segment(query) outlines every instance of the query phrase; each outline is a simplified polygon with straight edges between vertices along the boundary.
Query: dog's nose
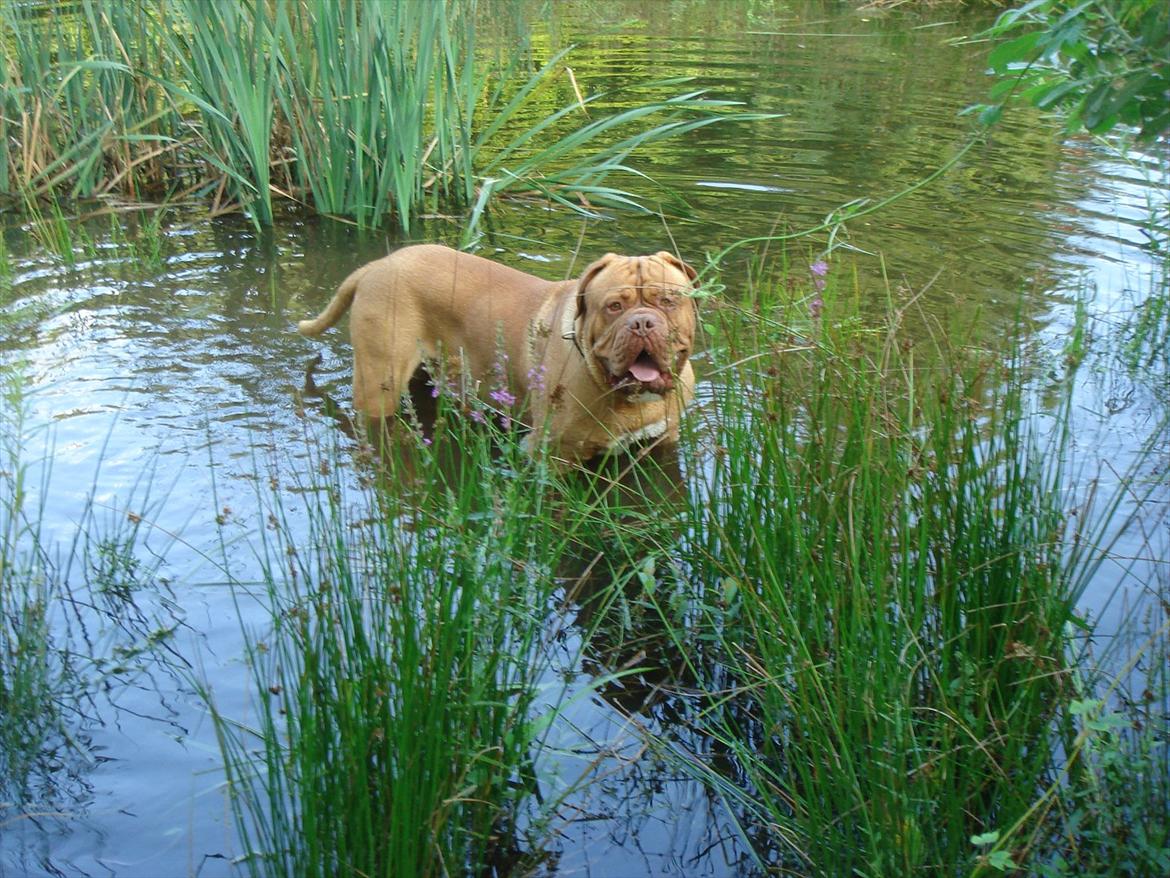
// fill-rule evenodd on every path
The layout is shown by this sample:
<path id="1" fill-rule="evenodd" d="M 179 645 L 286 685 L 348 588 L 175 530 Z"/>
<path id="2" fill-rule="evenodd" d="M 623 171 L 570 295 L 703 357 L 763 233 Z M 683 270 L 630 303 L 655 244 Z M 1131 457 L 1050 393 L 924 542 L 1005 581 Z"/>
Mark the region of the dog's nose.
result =
<path id="1" fill-rule="evenodd" d="M 662 323 L 661 318 L 653 311 L 632 313 L 627 324 L 630 331 L 640 336 L 646 336 L 661 328 Z"/>

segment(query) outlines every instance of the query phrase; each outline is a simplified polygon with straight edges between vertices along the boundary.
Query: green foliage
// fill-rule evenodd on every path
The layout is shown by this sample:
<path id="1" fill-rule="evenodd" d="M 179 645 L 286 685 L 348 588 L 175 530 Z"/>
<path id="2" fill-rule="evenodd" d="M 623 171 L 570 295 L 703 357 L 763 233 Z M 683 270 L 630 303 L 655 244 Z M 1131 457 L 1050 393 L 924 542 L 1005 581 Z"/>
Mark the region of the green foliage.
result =
<path id="1" fill-rule="evenodd" d="M 162 48 L 166 43 L 149 8 L 129 2 L 106 4 L 83 0 L 74 15 L 45 14 L 33 4 L 3 4 L 0 8 L 0 110 L 0 192 L 15 193 L 26 203 L 50 194 L 68 198 L 92 197 L 115 191 L 136 198 L 161 190 L 184 177 L 180 170 L 187 159 L 175 155 L 184 138 L 184 120 L 162 83 L 175 74 Z"/>
<path id="2" fill-rule="evenodd" d="M 1170 291 L 1164 289 L 1161 295 L 1152 295 L 1139 305 L 1127 328 L 1125 344 L 1122 351 L 1123 360 L 1128 367 L 1136 371 L 1148 370 L 1153 374 L 1165 376 L 1170 375 Z M 1167 394 L 1166 386 L 1153 385 L 1156 394 L 1160 389 L 1164 398 Z"/>
<path id="3" fill-rule="evenodd" d="M 372 468 L 368 489 L 353 495 L 332 474 L 300 488 L 311 502 L 309 536 L 296 538 L 277 497 L 270 504 L 260 546 L 273 628 L 247 634 L 259 723 L 246 727 L 215 711 L 214 693 L 206 691 L 223 747 L 233 807 L 251 875 L 407 875 L 486 874 L 520 851 L 519 819 L 533 792 L 532 762 L 556 708 L 536 705 L 537 684 L 548 669 L 543 646 L 555 561 L 563 543 L 547 505 L 547 469 L 525 455 L 519 442 L 443 403 L 433 446 L 408 436 Z M 340 471 L 325 459 L 318 470 L 331 474 Z"/>
<path id="4" fill-rule="evenodd" d="M 1061 109 L 1067 112 L 1067 129 L 1101 133 L 1121 124 L 1136 128 L 1141 139 L 1151 140 L 1170 128 L 1170 7 L 1162 0 L 1036 0 L 1005 12 L 982 36 L 1001 41 L 991 52 L 988 63 L 1001 82 L 992 89 L 992 97 L 1001 103 L 984 111 L 993 116 L 1008 99 L 1023 99 L 1042 109 Z"/>
<path id="5" fill-rule="evenodd" d="M 12 268 L 8 252 L 7 243 L 1 230 L 0 233 L 0 309 L 4 308 L 9 305 L 12 292 Z M 4 312 L 0 310 L 0 322 L 4 321 Z"/>
<path id="6" fill-rule="evenodd" d="M 264 625 L 245 632 L 254 712 L 230 718 L 203 687 L 219 733 L 245 870 L 253 875 L 521 874 L 532 866 L 573 783 L 547 769 L 546 732 L 563 733 L 569 699 L 601 693 L 623 708 L 635 686 L 606 688 L 622 667 L 622 684 L 661 659 L 686 676 L 669 723 L 633 723 L 731 809 L 763 870 L 801 874 L 1159 874 L 1166 855 L 1165 650 L 1150 650 L 1152 693 L 1117 699 L 1073 669 L 1075 637 L 1089 627 L 1072 612 L 1085 577 L 1110 549 L 1078 511 L 1068 526 L 1066 419 L 1034 419 L 1020 364 L 916 343 L 905 307 L 880 327 L 860 309 L 875 298 L 842 286 L 820 259 L 775 283 L 754 281 L 744 310 L 707 300 L 707 366 L 721 370 L 692 414 L 681 468 L 656 485 L 652 458 L 627 467 L 621 486 L 608 469 L 559 473 L 501 424 L 501 413 L 442 395 L 430 438 L 397 435 L 377 462 L 335 448 L 272 476 L 297 483 L 261 496 L 257 522 L 222 520 L 225 549 L 250 539 L 263 563 Z M 27 507 L 24 468 L 0 464 L 0 736 L 2 768 L 19 780 L 65 721 L 53 712 L 75 684 L 54 670 L 61 651 L 44 614 L 58 605 L 71 571 L 53 568 Z M 122 508 L 107 522 L 86 510 L 71 558 L 90 602 L 121 611 L 155 582 L 148 522 Z M 105 657 L 88 643 L 85 652 L 101 680 L 123 672 L 148 639 Z M 5 421 L 0 448 L 20 448 L 28 428 Z M 1115 701 L 1130 706 L 1123 724 L 1109 712 Z"/>
<path id="7" fill-rule="evenodd" d="M 1128 318 L 1121 328 L 1118 349 L 1119 358 L 1125 369 L 1135 376 L 1139 376 L 1165 411 L 1170 411 L 1170 251 L 1167 247 L 1166 235 L 1170 232 L 1170 227 L 1161 227 L 1151 239 L 1158 262 L 1147 274 L 1134 293 L 1137 300 Z"/>
<path id="8" fill-rule="evenodd" d="M 1149 703 L 1135 707 L 1133 720 L 1121 713 L 1108 711 L 1100 698 L 1072 702 L 1069 711 L 1072 720 L 1080 726 L 1081 746 L 1068 788 L 1062 796 L 1062 834 L 1076 842 L 1066 846 L 1039 873 L 1045 876 L 1068 875 L 1091 876 L 1119 875 L 1136 876 L 1170 874 L 1170 768 L 1165 741 L 1160 739 L 1168 717 L 1149 710 Z M 1151 658 L 1165 668 L 1166 654 L 1154 654 Z"/>
<path id="9" fill-rule="evenodd" d="M 1059 776 L 1080 729 L 1061 713 L 1071 687 L 1077 597 L 1109 546 L 1102 528 L 1067 526 L 1068 408 L 1039 433 L 1022 362 L 991 360 L 975 351 L 914 344 L 907 313 L 891 308 L 889 326 L 870 329 L 857 310 L 862 300 L 815 271 L 809 280 L 757 287 L 748 312 L 708 304 L 713 357 L 721 379 L 707 407 L 710 441 L 687 469 L 702 474 L 674 569 L 685 573 L 691 611 L 679 612 L 675 587 L 642 591 L 657 610 L 705 697 L 691 724 L 711 742 L 711 755 L 673 741 L 663 746 L 685 769 L 740 808 L 743 834 L 753 840 L 761 864 L 780 873 L 895 875 L 961 873 L 992 874 L 1034 870 L 1070 845 L 1039 806 L 1060 795 Z M 1165 787 L 1164 758 L 1128 762 L 1122 773 L 1144 771 Z M 1129 821 L 1157 819 L 1164 807 L 1153 793 L 1134 809 Z M 1117 507 L 1106 503 L 1100 517 L 1114 520 Z"/>
<path id="10" fill-rule="evenodd" d="M 199 109 L 203 124 L 193 127 L 202 142 L 202 152 L 209 162 L 223 171 L 235 197 L 258 223 L 267 226 L 272 220 L 270 169 L 278 67 L 281 62 L 266 4 L 260 2 L 217 4 L 194 0 L 179 0 L 175 5 L 181 26 L 164 29 L 172 58 L 184 75 L 180 81 L 167 83 L 168 91 L 194 103 Z"/>
<path id="11" fill-rule="evenodd" d="M 737 796 L 755 818 L 774 828 L 771 841 L 789 866 L 813 874 L 905 875 L 971 859 L 970 836 L 1027 812 L 1052 763 L 1055 743 L 1047 734 L 1063 671 L 1063 629 L 1075 601 L 1062 564 L 1059 470 L 1050 466 L 1026 431 L 1018 378 L 903 350 L 897 327 L 868 338 L 849 320 L 842 329 L 825 328 L 799 349 L 779 343 L 784 329 L 764 330 L 759 358 L 728 353 L 730 362 L 745 362 L 718 397 L 717 446 L 707 500 L 693 507 L 694 564 L 708 583 L 735 578 L 742 598 L 743 623 L 718 629 L 739 693 L 712 700 L 701 725 L 736 756 L 748 781 Z M 824 314 L 838 322 L 844 304 L 825 291 Z M 726 335 L 737 345 L 747 336 L 742 325 Z M 1008 861 L 990 853 L 988 862 L 1008 869 Z"/>
<path id="12" fill-rule="evenodd" d="M 36 437 L 44 438 L 45 428 L 28 420 L 25 381 L 19 366 L 0 365 L 0 827 L 31 814 L 76 806 L 58 798 L 92 760 L 82 728 L 94 719 L 98 693 L 141 671 L 146 663 L 154 661 L 178 623 L 159 621 L 133 605 L 133 594 L 148 584 L 157 587 L 155 575 L 166 547 L 150 552 L 151 562 L 139 557 L 151 528 L 141 515 L 124 508 L 102 509 L 90 499 L 77 511 L 77 530 L 65 546 L 54 545 L 44 533 L 44 499 L 49 489 L 51 448 L 47 442 L 41 458 L 30 454 Z M 136 498 L 139 511 L 149 505 L 149 490 Z"/>
<path id="13" fill-rule="evenodd" d="M 27 469 L 22 458 L 26 426 L 20 376 L 13 370 L 0 370 L 0 804 L 24 798 L 34 765 L 48 742 L 62 728 L 60 697 L 68 682 L 58 663 L 48 620 L 49 609 L 59 597 L 57 585 L 46 573 L 41 557 L 27 551 L 28 538 L 36 536 L 36 519 L 28 513 Z"/>
<path id="14" fill-rule="evenodd" d="M 276 26 L 288 62 L 278 95 L 289 126 L 296 178 L 321 213 L 353 217 L 360 226 L 376 226 L 393 210 L 405 231 L 422 204 L 430 176 L 443 181 L 454 171 L 452 151 L 435 147 L 464 128 L 439 106 L 447 107 L 448 68 L 461 65 L 474 48 L 459 41 L 460 36 L 470 41 L 475 32 L 460 4 L 375 3 L 358 7 L 357 3 L 321 2 L 314 4 L 283 4 L 275 7 Z"/>
<path id="15" fill-rule="evenodd" d="M 503 195 L 536 195 L 588 214 L 594 205 L 639 207 L 636 197 L 605 182 L 612 173 L 635 173 L 623 163 L 637 147 L 725 118 L 718 112 L 732 105 L 691 92 L 591 116 L 587 106 L 614 99 L 612 94 L 581 96 L 556 104 L 557 81 L 569 75 L 558 52 L 532 73 L 526 56 L 493 63 L 477 55 L 477 5 L 473 2 L 432 3 L 311 0 L 217 4 L 191 0 L 160 4 L 146 0 L 81 1 L 76 14 L 46 14 L 33 3 L 0 6 L 4 52 L 0 64 L 0 190 L 15 195 L 33 213 L 39 199 L 86 198 L 105 194 L 166 199 L 182 194 L 210 199 L 213 211 L 243 209 L 258 226 L 272 223 L 274 195 L 309 204 L 319 213 L 348 217 L 366 228 L 393 222 L 406 232 L 422 213 L 468 212 L 470 235 L 492 201 Z"/>

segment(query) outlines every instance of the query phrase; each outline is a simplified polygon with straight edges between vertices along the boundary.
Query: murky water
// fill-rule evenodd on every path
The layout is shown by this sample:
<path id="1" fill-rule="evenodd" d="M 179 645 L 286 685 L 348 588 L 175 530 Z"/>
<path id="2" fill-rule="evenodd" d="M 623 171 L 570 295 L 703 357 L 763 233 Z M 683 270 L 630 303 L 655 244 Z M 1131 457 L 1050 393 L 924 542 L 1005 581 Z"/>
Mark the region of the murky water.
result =
<path id="1" fill-rule="evenodd" d="M 103 636 L 108 646 L 139 644 L 160 627 L 177 626 L 170 663 L 132 663 L 79 724 L 89 744 L 67 752 L 43 815 L 22 818 L 0 809 L 0 874 L 225 875 L 239 854 L 220 788 L 219 753 L 191 679 L 208 678 L 224 713 L 246 719 L 249 678 L 242 661 L 240 621 L 262 627 L 262 612 L 224 582 L 257 576 L 247 534 L 271 468 L 310 466 L 304 441 L 339 442 L 334 423 L 297 397 L 308 358 L 324 349 L 323 379 L 343 399 L 348 392 L 349 351 L 344 332 L 311 342 L 294 334 L 294 321 L 319 310 L 342 276 L 398 243 L 384 235 L 363 235 L 324 220 L 287 215 L 272 232 L 259 236 L 240 218 L 206 222 L 188 214 L 155 237 L 130 213 L 88 222 L 74 267 L 43 251 L 15 218 L 4 218 L 12 280 L 0 360 L 23 366 L 28 425 L 41 425 L 26 445 L 48 536 L 67 546 L 81 523 L 95 534 L 138 516 L 153 522 L 146 546 L 158 559 L 159 594 L 131 596 Z M 590 220 L 528 203 L 501 206 L 480 252 L 547 277 L 567 277 L 605 250 L 640 252 L 672 247 L 697 264 L 739 240 L 814 227 L 845 203 L 886 200 L 935 171 L 967 143 L 972 123 L 956 114 L 986 92 L 982 47 L 951 43 L 980 29 L 981 19 L 856 12 L 841 4 L 743 2 L 557 3 L 557 20 L 537 26 L 531 47 L 541 57 L 576 39 L 584 42 L 568 60 L 586 92 L 677 76 L 774 119 L 709 127 L 631 160 L 663 188 L 613 179 L 645 193 L 656 214 Z M 1024 320 L 1040 341 L 1057 349 L 1072 323 L 1077 291 L 1096 289 L 1089 307 L 1102 316 L 1132 307 L 1148 265 L 1143 227 L 1166 154 L 1119 157 L 1093 142 L 1063 140 L 1052 121 L 1015 113 L 942 178 L 839 230 L 831 271 L 856 273 L 875 302 L 916 293 L 946 329 Z M 716 802 L 644 759 L 628 784 L 603 785 L 560 843 L 559 873 L 569 875 L 734 874 L 740 852 Z M 1083 390 L 1083 406 L 1114 411 L 1093 439 L 1116 461 L 1128 455 L 1157 409 L 1137 385 Z M 620 751 L 635 746 L 619 714 L 596 702 L 581 705 L 574 719 Z M 731 298 L 741 288 L 749 259 L 775 259 L 780 248 L 757 244 L 728 255 L 723 274 Z M 826 231 L 789 247 L 794 264 L 818 257 L 830 240 Z M 460 229 L 435 221 L 421 235 L 457 241 Z"/>

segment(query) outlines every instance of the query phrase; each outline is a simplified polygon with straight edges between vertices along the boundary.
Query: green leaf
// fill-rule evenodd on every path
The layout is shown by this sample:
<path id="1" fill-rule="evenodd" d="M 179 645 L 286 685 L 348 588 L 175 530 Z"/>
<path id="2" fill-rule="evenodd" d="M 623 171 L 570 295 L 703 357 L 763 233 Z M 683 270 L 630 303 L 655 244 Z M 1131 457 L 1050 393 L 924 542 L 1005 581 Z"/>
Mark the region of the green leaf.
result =
<path id="1" fill-rule="evenodd" d="M 1015 869 L 1016 865 L 1012 859 L 1010 853 L 1006 851 L 995 851 L 988 855 L 987 859 L 988 863 L 991 867 L 1004 872 Z"/>
<path id="2" fill-rule="evenodd" d="M 1042 90 L 1028 96 L 1034 106 L 1043 110 L 1047 110 L 1053 107 L 1066 97 L 1075 92 L 1081 85 L 1074 81 L 1068 81 L 1055 85 L 1048 85 Z"/>
<path id="3" fill-rule="evenodd" d="M 999 45 L 989 54 L 988 61 L 989 66 L 997 73 L 1004 73 L 1010 65 L 1018 63 L 1026 63 L 1032 60 L 1044 32 L 1036 31 L 1013 39 Z"/>
<path id="4" fill-rule="evenodd" d="M 1082 115 L 1085 126 L 1091 130 L 1096 129 L 1109 114 L 1108 101 L 1112 91 L 1112 82 L 1106 82 L 1098 85 L 1085 97 Z"/>
<path id="5" fill-rule="evenodd" d="M 979 122 L 983 125 L 989 127 L 998 123 L 1003 113 L 1003 105 L 986 106 L 979 114 Z"/>
<path id="6" fill-rule="evenodd" d="M 1024 79 L 1025 74 L 1008 76 L 995 83 L 989 91 L 989 97 L 994 101 L 999 101 L 1007 96 L 1018 87 L 1019 83 Z"/>
<path id="7" fill-rule="evenodd" d="M 1122 113 L 1126 107 L 1133 104 L 1136 96 L 1141 93 L 1147 84 L 1156 78 L 1154 73 L 1150 71 L 1136 71 L 1126 75 L 1122 88 L 1115 89 L 1109 103 L 1109 110 L 1114 113 Z"/>
<path id="8" fill-rule="evenodd" d="M 1020 8 L 1010 9 L 1001 14 L 992 28 L 988 32 L 989 36 L 1006 32 L 1016 27 L 1019 22 L 1031 23 L 1031 13 L 1040 8 L 1051 4 L 1053 0 L 1032 0 Z"/>
<path id="9" fill-rule="evenodd" d="M 1145 142 L 1149 142 L 1155 139 L 1165 130 L 1170 128 L 1170 105 L 1163 110 L 1155 115 L 1148 116 L 1139 133 L 1139 139 Z"/>
<path id="10" fill-rule="evenodd" d="M 1086 727 L 1094 731 L 1109 731 L 1118 730 L 1127 727 L 1129 723 L 1126 718 L 1116 713 L 1111 713 L 1086 722 Z"/>
<path id="11" fill-rule="evenodd" d="M 652 596 L 655 592 L 657 583 L 656 584 L 655 573 L 656 565 L 654 556 L 647 556 L 639 566 L 637 570 L 637 576 L 644 590 L 647 594 Z"/>
<path id="12" fill-rule="evenodd" d="M 988 832 L 971 836 L 970 843 L 976 846 L 985 846 L 995 844 L 999 838 L 999 831 L 993 830 Z"/>

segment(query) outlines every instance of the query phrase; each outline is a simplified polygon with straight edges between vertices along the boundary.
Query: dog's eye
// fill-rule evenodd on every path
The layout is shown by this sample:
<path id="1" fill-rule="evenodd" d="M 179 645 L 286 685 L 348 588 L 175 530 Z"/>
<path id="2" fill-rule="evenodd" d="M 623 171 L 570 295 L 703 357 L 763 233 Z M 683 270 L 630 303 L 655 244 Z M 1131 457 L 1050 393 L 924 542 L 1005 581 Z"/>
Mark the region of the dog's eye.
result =
<path id="1" fill-rule="evenodd" d="M 659 307 L 665 310 L 672 310 L 678 306 L 678 301 L 677 297 L 669 295 L 661 295 L 658 299 L 658 303 Z"/>
<path id="2" fill-rule="evenodd" d="M 619 300 L 614 300 L 607 304 L 607 310 L 611 313 L 617 313 L 622 311 L 624 307 L 623 303 Z"/>

